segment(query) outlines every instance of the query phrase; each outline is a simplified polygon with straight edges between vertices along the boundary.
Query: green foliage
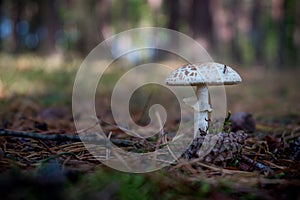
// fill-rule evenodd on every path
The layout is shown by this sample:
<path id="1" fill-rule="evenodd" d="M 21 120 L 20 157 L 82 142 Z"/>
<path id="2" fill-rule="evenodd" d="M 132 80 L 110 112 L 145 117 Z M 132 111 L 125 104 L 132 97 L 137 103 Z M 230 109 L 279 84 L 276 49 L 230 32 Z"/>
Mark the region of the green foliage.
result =
<path id="1" fill-rule="evenodd" d="M 239 161 L 240 160 L 237 159 L 233 160 L 230 164 L 229 162 L 229 166 L 237 167 L 239 163 Z"/>
<path id="2" fill-rule="evenodd" d="M 228 113 L 225 119 L 223 126 L 223 131 L 228 132 L 229 134 L 230 130 L 231 122 L 230 121 L 231 113 L 229 110 Z"/>
<path id="3" fill-rule="evenodd" d="M 68 193 L 72 195 L 72 199 L 100 199 L 104 198 L 115 199 L 128 200 L 167 199 L 203 199 L 208 198 L 213 189 L 211 185 L 207 182 L 202 180 L 189 182 L 179 178 L 180 177 L 175 178 L 171 175 L 163 172 L 151 172 L 151 174 L 134 174 L 124 173 L 100 168 L 92 173 L 81 177 L 77 185 L 69 185 Z"/>
<path id="4" fill-rule="evenodd" d="M 247 194 L 245 194 L 242 196 L 241 197 L 242 200 L 254 200 L 258 199 L 257 195 L 249 193 Z"/>
<path id="5" fill-rule="evenodd" d="M 120 182 L 120 189 L 118 195 L 120 199 L 128 200 L 135 199 L 144 200 L 153 198 L 154 190 L 153 186 L 151 186 L 143 176 L 139 175 L 129 174 L 127 174 L 122 176 L 122 178 Z"/>
<path id="6" fill-rule="evenodd" d="M 199 198 L 200 197 L 204 197 L 210 192 L 211 188 L 209 184 L 210 183 L 204 182 L 203 182 L 198 191 Z"/>
<path id="7" fill-rule="evenodd" d="M 117 33 L 132 28 L 138 27 L 141 22 L 145 19 L 148 21 L 150 17 L 151 13 L 148 6 L 147 5 L 147 1 L 143 0 L 125 0 L 123 1 L 113 1 L 112 10 L 111 9 L 112 15 L 112 23 L 113 27 Z"/>
<path id="8" fill-rule="evenodd" d="M 96 198 L 103 198 L 108 196 L 113 199 L 132 200 L 137 199 L 142 200 L 153 199 L 157 193 L 155 185 L 147 180 L 145 176 L 137 174 L 131 174 L 118 172 L 114 171 L 110 171 L 110 172 L 98 169 L 95 173 L 88 176 L 83 177 L 80 184 L 85 183 L 79 187 L 82 189 L 72 191 L 75 199 L 84 199 L 88 198 L 89 199 L 93 197 Z M 76 188 L 71 188 L 72 190 Z M 97 194 L 97 196 L 93 196 Z"/>

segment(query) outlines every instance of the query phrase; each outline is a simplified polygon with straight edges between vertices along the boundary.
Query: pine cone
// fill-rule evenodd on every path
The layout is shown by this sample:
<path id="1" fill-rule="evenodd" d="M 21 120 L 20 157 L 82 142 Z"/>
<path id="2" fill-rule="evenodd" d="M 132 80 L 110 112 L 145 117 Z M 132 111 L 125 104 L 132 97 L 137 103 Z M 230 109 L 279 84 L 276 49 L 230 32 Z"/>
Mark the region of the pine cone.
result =
<path id="1" fill-rule="evenodd" d="M 205 162 L 221 165 L 226 161 L 236 159 L 237 155 L 241 153 L 244 142 L 248 135 L 243 131 L 239 130 L 241 131 L 227 133 L 223 132 L 216 134 L 209 134 L 205 136 L 201 136 L 194 139 L 192 143 L 183 155 L 182 157 L 186 159 L 198 158 L 202 157 Z"/>

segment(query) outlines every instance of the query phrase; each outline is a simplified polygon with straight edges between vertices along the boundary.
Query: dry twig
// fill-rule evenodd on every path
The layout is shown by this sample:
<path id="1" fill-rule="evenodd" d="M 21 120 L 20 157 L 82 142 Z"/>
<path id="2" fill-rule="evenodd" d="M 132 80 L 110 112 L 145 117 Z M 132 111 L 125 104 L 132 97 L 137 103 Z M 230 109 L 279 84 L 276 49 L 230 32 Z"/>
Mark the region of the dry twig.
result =
<path id="1" fill-rule="evenodd" d="M 66 134 L 42 134 L 34 132 L 29 132 L 17 131 L 5 129 L 0 129 L 0 136 L 7 136 L 18 137 L 29 138 L 39 140 L 46 140 L 65 141 L 82 141 L 102 143 L 106 143 L 109 141 L 117 145 L 124 146 L 131 146 L 135 144 L 133 141 L 116 139 L 109 139 L 111 140 L 95 138 L 94 136 L 90 137 L 79 137 L 78 135 Z"/>

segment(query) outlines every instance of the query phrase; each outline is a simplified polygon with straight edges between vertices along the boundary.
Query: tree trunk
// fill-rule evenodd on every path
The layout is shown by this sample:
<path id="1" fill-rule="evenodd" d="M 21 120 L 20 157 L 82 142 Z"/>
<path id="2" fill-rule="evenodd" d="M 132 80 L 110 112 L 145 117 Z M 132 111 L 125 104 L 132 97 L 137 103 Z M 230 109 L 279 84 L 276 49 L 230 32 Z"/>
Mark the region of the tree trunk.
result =
<path id="1" fill-rule="evenodd" d="M 23 12 L 25 4 L 23 0 L 19 0 L 17 4 L 16 2 L 16 6 L 15 17 L 13 17 L 14 25 L 14 27 L 18 26 L 17 25 L 21 20 L 21 19 Z M 21 50 L 22 45 L 20 41 L 20 37 L 17 32 L 16 28 L 15 27 L 14 29 L 13 35 L 14 41 L 14 53 L 19 53 Z"/>
<path id="2" fill-rule="evenodd" d="M 296 0 L 284 0 L 282 7 L 283 11 L 283 15 L 279 25 L 280 37 L 280 48 L 282 48 L 282 51 L 280 55 L 280 59 L 279 66 L 288 65 L 288 66 L 292 66 L 296 64 L 297 54 L 298 56 L 297 51 L 295 47 L 294 41 L 295 21 L 296 13 L 295 15 L 296 9 L 295 11 L 296 4 Z"/>
<path id="3" fill-rule="evenodd" d="M 167 1 L 168 11 L 168 28 L 174 30 L 179 30 L 179 22 L 180 16 L 179 9 L 180 11 L 179 4 L 179 0 L 174 0 L 170 1 Z"/>
<path id="4" fill-rule="evenodd" d="M 3 0 L 0 0 L 0 25 L 2 22 L 2 17 L 4 16 L 3 11 L 4 7 L 3 9 Z M 0 53 L 2 50 L 2 39 L 1 30 L 0 33 Z"/>
<path id="5" fill-rule="evenodd" d="M 56 5 L 56 0 L 48 0 L 45 4 L 47 12 L 46 21 L 48 29 L 48 37 L 46 46 L 48 54 L 49 53 L 55 53 L 55 33 L 57 30 L 58 25 L 57 24 L 57 17 L 55 3 Z"/>
<path id="6" fill-rule="evenodd" d="M 263 47 L 263 33 L 262 26 L 261 21 L 262 23 L 261 14 L 263 13 L 262 9 L 261 0 L 255 0 L 254 2 L 253 0 L 252 14 L 251 12 L 252 24 L 252 31 L 251 36 L 252 42 L 254 46 L 255 54 L 255 62 L 257 65 L 261 65 L 264 61 L 264 57 L 263 52 L 264 54 Z"/>
<path id="7" fill-rule="evenodd" d="M 213 26 L 212 17 L 209 0 L 192 0 L 191 7 L 190 5 L 190 10 L 189 23 L 192 30 L 193 37 L 195 38 L 199 38 L 204 39 L 207 43 L 208 46 L 210 46 L 212 42 L 212 35 L 213 31 L 212 30 Z"/>
<path id="8" fill-rule="evenodd" d="M 110 10 L 112 9 L 111 5 L 112 1 L 110 0 L 102 0 L 95 3 L 95 14 L 97 22 L 97 30 L 99 33 L 99 38 L 103 41 L 108 37 L 110 36 L 109 29 L 111 29 L 111 14 Z"/>
<path id="9" fill-rule="evenodd" d="M 238 0 L 232 0 L 231 3 L 231 8 L 233 15 L 233 20 L 230 22 L 232 23 L 233 35 L 234 35 L 232 39 L 231 44 L 232 57 L 235 62 L 240 63 L 241 63 L 242 59 L 241 58 L 241 51 L 238 42 L 239 33 L 237 25 L 237 23 L 234 23 L 238 21 L 238 11 L 240 7 L 239 4 L 240 1 Z"/>

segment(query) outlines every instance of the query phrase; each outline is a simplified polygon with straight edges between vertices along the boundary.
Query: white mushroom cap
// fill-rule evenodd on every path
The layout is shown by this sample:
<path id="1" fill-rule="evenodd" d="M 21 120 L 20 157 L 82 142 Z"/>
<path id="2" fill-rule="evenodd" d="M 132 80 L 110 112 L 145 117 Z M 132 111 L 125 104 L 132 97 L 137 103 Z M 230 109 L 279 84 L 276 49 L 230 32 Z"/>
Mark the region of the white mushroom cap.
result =
<path id="1" fill-rule="evenodd" d="M 208 62 L 209 63 L 195 64 L 188 64 L 173 71 L 166 80 L 167 85 L 197 85 L 201 84 L 216 85 L 228 85 L 240 83 L 242 80 L 238 73 L 230 67 L 220 63 Z"/>

